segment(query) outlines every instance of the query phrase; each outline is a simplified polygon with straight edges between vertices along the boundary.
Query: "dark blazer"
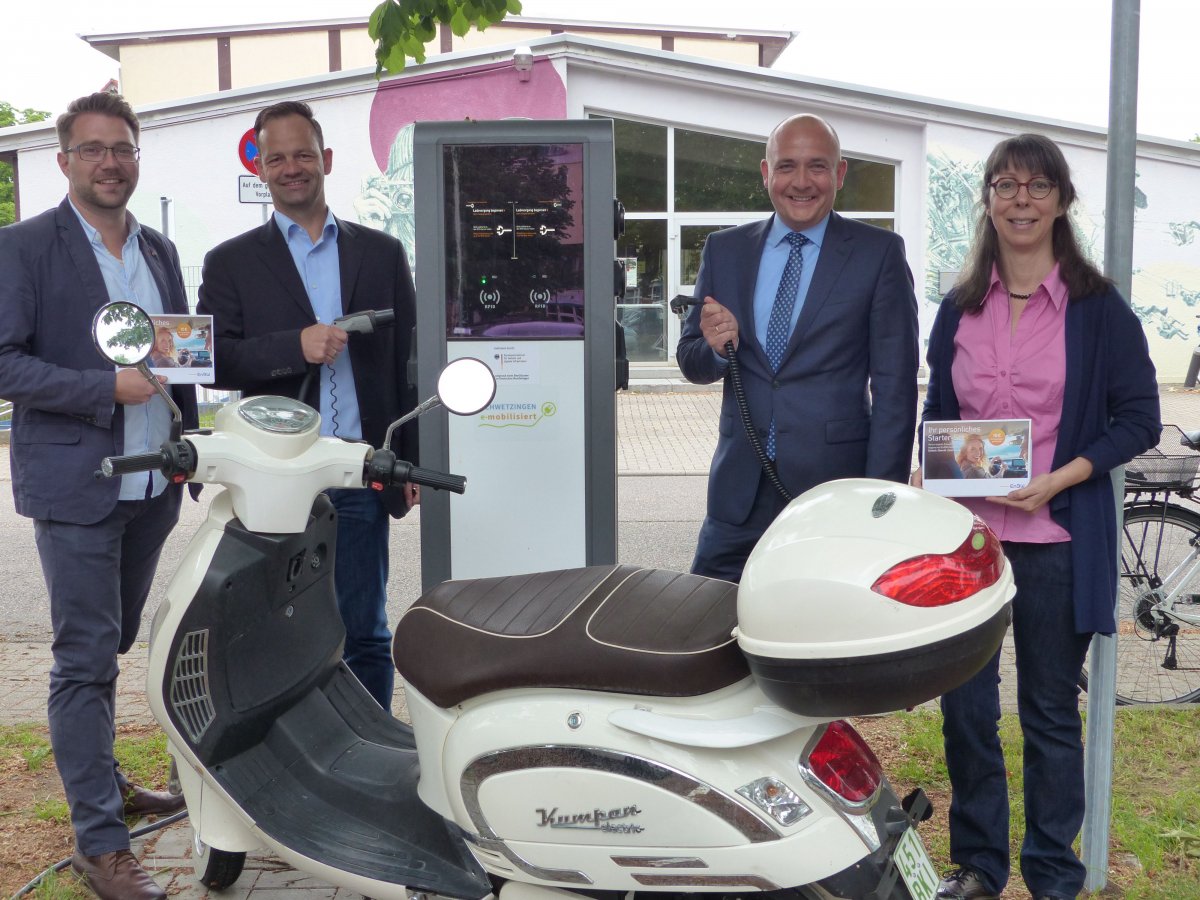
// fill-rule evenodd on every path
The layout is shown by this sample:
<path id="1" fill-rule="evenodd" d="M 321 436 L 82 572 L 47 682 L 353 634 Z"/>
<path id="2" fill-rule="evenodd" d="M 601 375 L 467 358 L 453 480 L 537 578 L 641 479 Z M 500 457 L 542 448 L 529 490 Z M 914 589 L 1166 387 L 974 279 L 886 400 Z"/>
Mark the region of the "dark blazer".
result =
<path id="1" fill-rule="evenodd" d="M 217 387 L 250 395 L 272 394 L 297 398 L 308 368 L 301 349 L 300 332 L 317 321 L 306 291 L 279 226 L 272 219 L 261 226 L 218 245 L 205 256 L 197 311 L 214 317 L 214 354 Z M 343 313 L 377 309 L 394 309 L 395 324 L 368 335 L 351 333 L 349 343 L 364 439 L 378 448 L 389 424 L 416 406 L 415 386 L 409 383 L 407 366 L 415 321 L 415 295 L 410 268 L 401 243 L 383 232 L 337 219 Z M 417 461 L 416 428 L 406 426 L 392 446 L 402 459 Z M 400 491 L 386 491 L 384 500 L 392 516 L 402 516 L 407 509 Z M 318 379 L 313 377 L 307 402 L 317 405 Z"/>
<path id="2" fill-rule="evenodd" d="M 95 479 L 93 475 L 103 457 L 123 453 L 123 406 L 114 404 L 115 375 L 112 365 L 102 358 L 92 342 L 91 329 L 94 313 L 110 299 L 92 247 L 67 199 L 56 208 L 0 230 L 0 396 L 13 402 L 10 460 L 16 512 L 27 517 L 91 525 L 108 515 L 119 497 L 119 479 Z M 168 313 L 187 314 L 188 308 L 176 248 L 164 236 L 142 224 L 139 243 Z M 183 413 L 185 428 L 196 426 L 195 388 L 182 384 L 171 390 Z"/>
<path id="3" fill-rule="evenodd" d="M 1057 494 L 1050 502 L 1051 518 L 1071 535 L 1075 627 L 1078 633 L 1114 632 L 1118 540 L 1111 470 L 1157 444 L 1161 433 L 1159 390 L 1142 325 L 1114 287 L 1106 293 L 1069 300 L 1066 317 L 1066 371 L 1060 429 L 1051 468 L 1057 469 L 1081 455 L 1093 464 L 1092 478 Z M 951 375 L 955 338 L 962 313 L 955 305 L 952 291 L 941 304 L 930 334 L 928 349 L 929 379 L 921 421 L 960 419 L 960 410 Z"/>
<path id="4" fill-rule="evenodd" d="M 832 212 L 802 311 L 778 372 L 772 373 L 754 323 L 753 300 L 761 253 L 772 219 L 712 233 L 705 243 L 694 297 L 712 296 L 734 314 L 739 326 L 738 360 L 752 420 L 764 444 L 772 414 L 776 422 L 776 464 L 783 483 L 794 496 L 827 480 L 860 475 L 904 482 L 910 469 L 917 404 L 918 334 L 916 300 L 901 238 L 892 232 L 844 218 Z M 734 525 L 746 520 L 758 486 L 761 467 L 746 436 L 729 381 L 725 383 L 717 446 L 710 468 L 708 515 Z M 699 307 L 694 307 L 686 319 L 676 353 L 682 375 L 694 383 L 713 383 L 726 371 L 699 331 Z"/>

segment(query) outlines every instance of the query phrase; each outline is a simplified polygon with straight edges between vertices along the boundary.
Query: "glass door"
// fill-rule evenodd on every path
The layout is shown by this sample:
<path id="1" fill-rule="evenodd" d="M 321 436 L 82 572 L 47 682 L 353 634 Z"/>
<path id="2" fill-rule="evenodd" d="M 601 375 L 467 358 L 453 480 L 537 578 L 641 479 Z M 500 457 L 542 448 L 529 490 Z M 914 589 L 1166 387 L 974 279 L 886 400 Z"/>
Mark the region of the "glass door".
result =
<path id="1" fill-rule="evenodd" d="M 674 289 L 670 292 L 670 297 L 682 294 L 693 296 L 696 278 L 699 271 L 704 243 L 710 233 L 727 228 L 764 219 L 763 213 L 731 214 L 677 214 L 674 218 L 670 244 L 675 251 L 672 269 Z M 668 313 L 667 336 L 670 357 L 674 358 L 674 349 L 678 342 L 683 316 Z"/>

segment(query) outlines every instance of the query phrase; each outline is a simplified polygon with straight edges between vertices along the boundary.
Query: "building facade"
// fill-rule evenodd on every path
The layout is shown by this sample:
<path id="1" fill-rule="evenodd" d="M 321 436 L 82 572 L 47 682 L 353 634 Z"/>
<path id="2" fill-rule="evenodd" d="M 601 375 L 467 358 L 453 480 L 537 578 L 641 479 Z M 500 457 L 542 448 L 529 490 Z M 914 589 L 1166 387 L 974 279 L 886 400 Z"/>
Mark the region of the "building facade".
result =
<path id="1" fill-rule="evenodd" d="M 627 209 L 627 229 L 616 250 L 626 266 L 627 295 L 618 308 L 633 360 L 669 362 L 680 324 L 666 304 L 676 293 L 691 293 L 704 237 L 713 230 L 761 218 L 771 211 L 758 170 L 766 135 L 778 121 L 799 111 L 820 114 L 837 128 L 850 167 L 838 211 L 894 230 L 903 235 L 920 302 L 923 333 L 960 266 L 974 226 L 982 161 L 998 139 L 1023 131 L 1040 131 L 1063 145 L 1080 187 L 1079 236 L 1098 261 L 1104 248 L 1105 130 L 778 73 L 759 64 L 693 56 L 659 47 L 564 32 L 526 40 L 534 59 L 524 72 L 514 64 L 515 43 L 467 47 L 435 56 L 395 77 L 375 80 L 373 65 L 142 106 L 142 175 L 131 210 L 150 225 L 165 224 L 179 247 L 193 297 L 204 253 L 218 242 L 261 223 L 269 207 L 239 195 L 240 142 L 261 107 L 281 99 L 311 102 L 335 157 L 326 192 L 334 213 L 390 231 L 404 241 L 420 267 L 422 238 L 413 229 L 412 124 L 422 120 L 608 118 L 614 125 L 618 197 Z M 1200 226 L 1193 199 L 1200 195 L 1200 145 L 1142 137 L 1138 142 L 1133 291 L 1132 304 L 1144 324 L 1161 381 L 1181 382 L 1191 360 L 1200 308 Z M 26 216 L 58 203 L 64 192 L 52 127 L 33 125 L 0 131 L 0 155 L 18 162 L 19 210 Z"/>

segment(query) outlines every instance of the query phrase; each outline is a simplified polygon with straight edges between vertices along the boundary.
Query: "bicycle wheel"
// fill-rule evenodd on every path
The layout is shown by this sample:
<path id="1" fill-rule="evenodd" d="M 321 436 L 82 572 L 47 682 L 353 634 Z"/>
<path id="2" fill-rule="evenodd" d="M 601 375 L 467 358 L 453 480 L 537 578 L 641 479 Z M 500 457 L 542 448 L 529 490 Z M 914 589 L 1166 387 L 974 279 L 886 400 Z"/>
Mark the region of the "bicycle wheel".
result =
<path id="1" fill-rule="evenodd" d="M 1200 535 L 1200 516 L 1188 509 L 1159 502 L 1126 507 L 1121 543 L 1121 573 L 1118 586 L 1116 673 L 1116 701 L 1119 705 L 1193 702 L 1200 698 L 1200 626 L 1162 615 L 1155 605 L 1184 577 L 1192 565 L 1180 566 L 1193 558 Z M 1200 574 L 1176 600 L 1172 611 L 1200 623 Z M 1087 689 L 1087 662 L 1079 683 Z M 1173 577 L 1175 583 L 1163 584 Z"/>

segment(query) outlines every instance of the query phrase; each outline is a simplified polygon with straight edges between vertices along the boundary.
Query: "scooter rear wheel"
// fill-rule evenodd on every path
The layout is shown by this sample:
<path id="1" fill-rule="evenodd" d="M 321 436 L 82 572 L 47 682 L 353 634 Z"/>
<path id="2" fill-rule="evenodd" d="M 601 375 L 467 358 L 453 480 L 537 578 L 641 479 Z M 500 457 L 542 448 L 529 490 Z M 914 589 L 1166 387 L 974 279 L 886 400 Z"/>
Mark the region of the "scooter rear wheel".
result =
<path id="1" fill-rule="evenodd" d="M 246 856 L 244 852 L 223 851 L 208 846 L 196 835 L 193 839 L 192 863 L 197 880 L 206 887 L 215 891 L 220 891 L 232 885 L 239 877 L 243 869 Z"/>

